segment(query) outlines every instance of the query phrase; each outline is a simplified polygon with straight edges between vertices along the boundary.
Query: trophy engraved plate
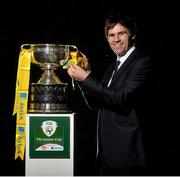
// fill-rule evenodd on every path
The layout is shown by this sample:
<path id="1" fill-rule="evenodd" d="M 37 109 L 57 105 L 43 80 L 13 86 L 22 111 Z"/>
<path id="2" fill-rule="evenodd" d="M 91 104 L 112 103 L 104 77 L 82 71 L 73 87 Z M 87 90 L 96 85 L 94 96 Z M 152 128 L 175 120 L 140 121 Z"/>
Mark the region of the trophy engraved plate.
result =
<path id="1" fill-rule="evenodd" d="M 36 83 L 30 83 L 29 94 L 28 108 L 28 112 L 33 113 L 56 113 L 71 112 L 68 108 L 67 102 L 68 94 L 68 85 L 67 83 L 63 83 L 56 75 L 54 71 L 56 69 L 61 66 L 64 61 L 69 57 L 71 51 L 75 52 L 79 52 L 76 46 L 71 45 L 49 44 L 25 44 L 21 46 L 22 51 L 23 50 L 31 50 L 32 54 L 31 63 L 36 64 L 43 70 L 43 73 L 39 79 Z"/>

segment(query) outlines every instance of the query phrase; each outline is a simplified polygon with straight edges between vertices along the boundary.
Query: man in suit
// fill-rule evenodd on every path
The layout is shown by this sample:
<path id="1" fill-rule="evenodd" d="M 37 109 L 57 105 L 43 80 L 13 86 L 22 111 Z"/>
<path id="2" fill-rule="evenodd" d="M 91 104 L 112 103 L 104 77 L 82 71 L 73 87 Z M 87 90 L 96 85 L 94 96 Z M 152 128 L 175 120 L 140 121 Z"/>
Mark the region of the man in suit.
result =
<path id="1" fill-rule="evenodd" d="M 140 52 L 135 46 L 136 30 L 136 25 L 132 18 L 118 14 L 110 16 L 106 21 L 105 26 L 105 34 L 110 47 L 116 55 L 115 61 L 119 61 L 115 69 L 116 62 L 108 68 L 102 81 L 95 79 L 91 73 L 75 65 L 70 66 L 67 73 L 73 78 L 81 83 L 81 89 L 87 97 L 91 97 L 94 102 L 99 108 L 97 123 L 98 131 L 98 142 L 97 155 L 99 171 L 99 175 L 141 175 L 141 170 L 146 164 L 145 143 L 144 139 L 145 135 L 145 123 L 148 116 L 145 111 L 148 110 L 148 96 L 150 96 L 152 76 L 152 63 L 150 57 Z"/>

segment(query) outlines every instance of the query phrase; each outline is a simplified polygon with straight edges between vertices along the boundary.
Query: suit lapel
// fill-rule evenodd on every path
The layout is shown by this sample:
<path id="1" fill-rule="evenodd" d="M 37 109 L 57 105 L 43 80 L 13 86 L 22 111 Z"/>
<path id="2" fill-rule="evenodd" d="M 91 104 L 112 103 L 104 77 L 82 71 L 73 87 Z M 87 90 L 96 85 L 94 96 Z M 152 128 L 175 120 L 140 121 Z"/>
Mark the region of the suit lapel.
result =
<path id="1" fill-rule="evenodd" d="M 130 63 L 137 57 L 135 57 L 137 53 L 137 50 L 134 50 L 122 65 L 116 73 L 113 78 L 112 83 L 111 81 L 110 87 L 113 86 L 114 83 L 116 83 L 116 80 L 120 77 L 121 73 L 125 71 L 127 68 L 128 67 L 132 64 Z"/>
<path id="2" fill-rule="evenodd" d="M 107 70 L 104 76 L 102 81 L 104 85 L 106 85 L 107 86 L 112 75 L 113 71 L 113 70 L 115 63 L 113 63 Z"/>

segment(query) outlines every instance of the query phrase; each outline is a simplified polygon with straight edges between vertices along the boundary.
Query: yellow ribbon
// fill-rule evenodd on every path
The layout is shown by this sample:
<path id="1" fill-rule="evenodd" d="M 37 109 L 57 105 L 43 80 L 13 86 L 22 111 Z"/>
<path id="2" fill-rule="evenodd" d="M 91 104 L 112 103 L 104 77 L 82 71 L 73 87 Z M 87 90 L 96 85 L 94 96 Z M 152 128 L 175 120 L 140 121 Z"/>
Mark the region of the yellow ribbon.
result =
<path id="1" fill-rule="evenodd" d="M 29 84 L 30 74 L 30 70 L 32 55 L 32 50 L 22 49 L 21 50 L 19 56 L 18 68 L 17 73 L 16 85 L 15 98 L 13 113 L 13 115 L 17 114 L 16 119 L 17 117 L 16 126 L 16 140 L 15 146 L 16 144 L 15 151 L 15 158 L 16 160 L 19 156 L 22 160 L 24 159 L 25 147 L 25 140 L 26 134 L 25 130 L 26 126 L 26 118 L 28 102 L 28 96 Z"/>
<path id="2" fill-rule="evenodd" d="M 78 52 L 70 52 L 70 58 L 67 58 L 63 64 L 63 69 L 68 69 L 70 65 L 75 64 L 81 67 L 82 68 L 86 67 L 85 66 L 86 58 L 80 57 L 78 57 Z"/>

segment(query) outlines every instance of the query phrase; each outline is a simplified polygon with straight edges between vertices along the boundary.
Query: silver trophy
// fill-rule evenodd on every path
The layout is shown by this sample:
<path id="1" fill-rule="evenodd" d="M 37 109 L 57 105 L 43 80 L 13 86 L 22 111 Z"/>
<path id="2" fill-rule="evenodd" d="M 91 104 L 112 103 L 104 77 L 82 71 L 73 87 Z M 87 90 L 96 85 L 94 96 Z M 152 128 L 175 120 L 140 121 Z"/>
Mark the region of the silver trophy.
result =
<path id="1" fill-rule="evenodd" d="M 67 83 L 63 83 L 56 75 L 54 71 L 57 68 L 66 64 L 66 62 L 70 56 L 70 52 L 78 52 L 77 46 L 71 45 L 49 44 L 23 44 L 21 47 L 22 50 L 31 50 L 32 52 L 32 57 L 31 62 L 38 65 L 38 66 L 44 70 L 43 74 L 42 75 L 36 83 L 30 83 L 30 90 L 28 108 L 28 112 L 33 113 L 37 113 L 35 112 L 42 113 L 49 113 L 67 112 L 71 111 L 69 110 L 67 105 L 68 89 L 68 85 Z"/>

